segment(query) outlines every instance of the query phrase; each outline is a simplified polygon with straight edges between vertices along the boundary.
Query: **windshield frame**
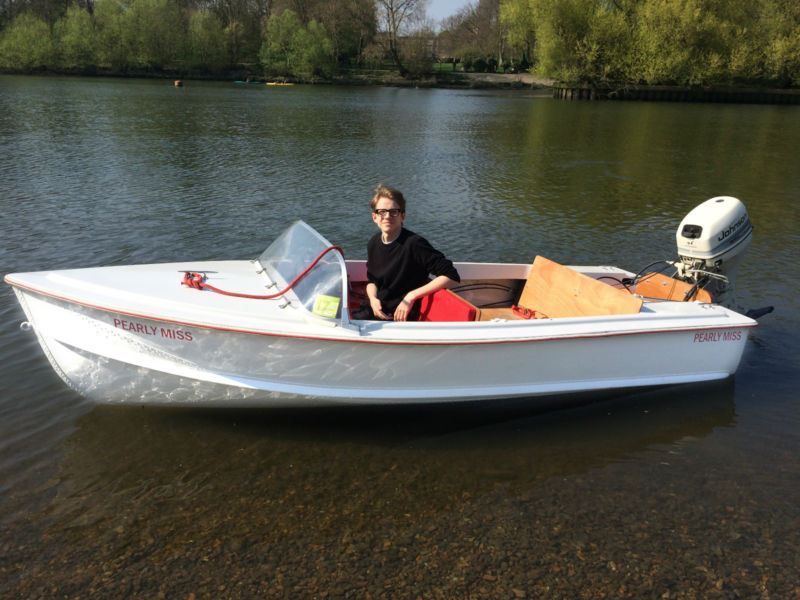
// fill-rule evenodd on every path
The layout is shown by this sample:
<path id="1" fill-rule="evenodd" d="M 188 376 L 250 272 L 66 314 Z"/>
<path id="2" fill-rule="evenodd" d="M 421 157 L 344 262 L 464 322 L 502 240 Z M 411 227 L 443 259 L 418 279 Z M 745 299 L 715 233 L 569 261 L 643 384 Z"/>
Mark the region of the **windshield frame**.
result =
<path id="1" fill-rule="evenodd" d="M 332 244 L 318 232 L 302 220 L 298 220 L 293 223 L 265 249 L 255 262 L 261 272 L 278 291 L 293 285 L 283 296 L 294 295 L 288 301 L 317 318 L 343 325 L 349 323 L 347 273 L 345 260 L 340 249 Z M 302 273 L 318 260 L 307 273 Z"/>

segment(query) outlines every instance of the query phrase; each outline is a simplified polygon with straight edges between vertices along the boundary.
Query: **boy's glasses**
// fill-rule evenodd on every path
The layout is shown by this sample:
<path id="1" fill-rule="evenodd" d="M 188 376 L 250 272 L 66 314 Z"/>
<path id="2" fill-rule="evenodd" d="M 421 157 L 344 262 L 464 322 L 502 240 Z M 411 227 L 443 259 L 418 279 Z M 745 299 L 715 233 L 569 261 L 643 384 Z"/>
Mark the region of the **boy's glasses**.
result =
<path id="1" fill-rule="evenodd" d="M 402 213 L 401 209 L 394 208 L 392 209 L 376 209 L 372 212 L 378 216 L 378 217 L 382 218 L 388 215 L 393 218 L 398 217 Z"/>

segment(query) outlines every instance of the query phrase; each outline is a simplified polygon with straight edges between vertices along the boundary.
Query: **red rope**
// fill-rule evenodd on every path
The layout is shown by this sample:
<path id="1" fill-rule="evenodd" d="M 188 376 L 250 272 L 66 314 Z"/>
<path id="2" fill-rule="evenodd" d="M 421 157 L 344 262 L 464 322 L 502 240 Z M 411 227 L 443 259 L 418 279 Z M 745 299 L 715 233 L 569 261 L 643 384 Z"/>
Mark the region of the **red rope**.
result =
<path id="1" fill-rule="evenodd" d="M 344 259 L 343 250 L 338 246 L 332 245 L 321 252 L 312 262 L 309 266 L 305 269 L 284 289 L 276 293 L 268 295 L 255 295 L 225 291 L 209 284 L 204 281 L 205 277 L 202 273 L 192 272 L 185 272 L 184 277 L 181 284 L 198 290 L 207 289 L 224 295 L 252 299 L 273 299 L 281 296 L 287 292 L 301 279 L 321 260 L 324 255 L 333 250 L 338 251 Z"/>
<path id="2" fill-rule="evenodd" d="M 550 318 L 543 313 L 537 310 L 520 307 L 516 305 L 512 305 L 512 312 L 520 317 L 524 319 L 535 319 Z"/>

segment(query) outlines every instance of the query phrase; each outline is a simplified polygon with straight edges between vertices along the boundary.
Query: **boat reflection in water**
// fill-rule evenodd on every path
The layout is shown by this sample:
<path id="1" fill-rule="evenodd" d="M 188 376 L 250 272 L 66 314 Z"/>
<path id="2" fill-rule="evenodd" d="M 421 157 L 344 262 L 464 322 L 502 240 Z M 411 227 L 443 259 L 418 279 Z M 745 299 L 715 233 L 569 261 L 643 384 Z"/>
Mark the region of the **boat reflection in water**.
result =
<path id="1" fill-rule="evenodd" d="M 541 413 L 520 402 L 465 404 L 465 410 L 425 407 L 342 407 L 316 410 L 276 409 L 265 412 L 219 409 L 97 407 L 76 421 L 76 430 L 67 438 L 59 469 L 56 494 L 47 511 L 51 525 L 73 516 L 76 501 L 81 507 L 81 522 L 107 530 L 106 522 L 119 520 L 120 506 L 130 506 L 143 527 L 164 528 L 163 518 L 171 519 L 170 528 L 193 529 L 191 523 L 156 514 L 160 502 L 180 500 L 185 515 L 197 514 L 216 526 L 224 522 L 235 534 L 247 536 L 254 523 L 279 519 L 288 511 L 294 515 L 295 533 L 286 533 L 264 526 L 252 534 L 273 541 L 317 527 L 316 535 L 367 526 L 387 516 L 403 521 L 408 512 L 431 517 L 479 497 L 497 493 L 520 495 L 549 480 L 583 473 L 651 451 L 661 452 L 686 442 L 692 443 L 734 423 L 733 382 L 726 381 L 637 392 L 579 408 Z"/>

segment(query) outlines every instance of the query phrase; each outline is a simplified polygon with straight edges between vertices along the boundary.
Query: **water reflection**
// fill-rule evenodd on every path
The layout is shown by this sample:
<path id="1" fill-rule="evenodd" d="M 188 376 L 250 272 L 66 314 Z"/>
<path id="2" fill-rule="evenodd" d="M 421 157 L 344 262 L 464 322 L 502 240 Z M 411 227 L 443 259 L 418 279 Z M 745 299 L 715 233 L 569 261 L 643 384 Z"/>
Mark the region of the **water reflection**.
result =
<path id="1" fill-rule="evenodd" d="M 798 343 L 797 278 L 800 132 L 795 107 L 560 102 L 514 93 L 300 86 L 275 91 L 199 81 L 177 91 L 169 82 L 0 76 L 0 240 L 4 272 L 110 264 L 255 257 L 289 222 L 302 217 L 353 258 L 362 258 L 373 227 L 367 209 L 370 192 L 381 179 L 404 189 L 410 202 L 408 224 L 455 260 L 530 262 L 537 253 L 572 264 L 616 264 L 633 269 L 675 254 L 674 231 L 687 211 L 709 197 L 728 193 L 744 200 L 756 229 L 755 238 L 739 274 L 738 300 L 750 308 L 774 303 L 776 309 L 753 334 L 735 382 L 709 388 L 675 387 L 546 415 L 515 406 L 463 411 L 221 411 L 93 407 L 64 388 L 32 338 L 17 328 L 22 315 L 7 285 L 0 292 L 3 392 L 0 402 L 0 535 L 0 595 L 18 597 L 86 596 L 196 597 L 367 597 L 417 597 L 513 597 L 517 588 L 531 597 L 595 597 L 610 590 L 634 596 L 788 596 L 796 589 L 798 478 Z"/>
<path id="2" fill-rule="evenodd" d="M 223 535 L 220 526 L 244 536 L 252 525 L 254 505 L 263 507 L 257 518 L 260 522 L 291 519 L 299 536 L 314 530 L 322 536 L 343 528 L 357 530 L 383 518 L 401 519 L 408 513 L 427 519 L 442 511 L 450 511 L 463 500 L 494 492 L 500 485 L 509 496 L 527 492 L 546 480 L 604 468 L 608 464 L 706 436 L 717 428 L 731 426 L 735 418 L 732 382 L 657 390 L 554 413 L 533 414 L 518 402 L 497 407 L 484 404 L 455 408 L 246 411 L 98 407 L 80 418 L 65 444 L 65 454 L 60 462 L 57 495 L 48 511 L 50 528 L 95 527 L 111 528 L 120 519 L 119 506 L 134 506 L 125 518 L 157 528 L 176 516 L 159 514 L 164 502 L 207 521 L 208 536 Z"/>

